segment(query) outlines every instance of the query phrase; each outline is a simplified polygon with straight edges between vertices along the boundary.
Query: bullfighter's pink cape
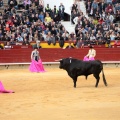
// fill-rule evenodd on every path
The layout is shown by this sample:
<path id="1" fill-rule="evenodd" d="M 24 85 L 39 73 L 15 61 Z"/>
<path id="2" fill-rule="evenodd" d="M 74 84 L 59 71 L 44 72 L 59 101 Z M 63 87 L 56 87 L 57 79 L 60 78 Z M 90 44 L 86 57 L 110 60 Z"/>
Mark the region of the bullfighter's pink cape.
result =
<path id="1" fill-rule="evenodd" d="M 95 60 L 94 57 L 88 58 L 86 55 L 83 60 L 84 61 L 90 61 Z"/>
<path id="2" fill-rule="evenodd" d="M 29 70 L 32 72 L 46 72 L 42 63 L 42 62 L 41 58 L 38 62 L 34 60 L 32 60 L 31 65 L 30 63 Z"/>
<path id="3" fill-rule="evenodd" d="M 10 90 L 6 90 L 3 85 L 1 81 L 0 82 L 0 93 L 14 93 L 14 91 Z"/>

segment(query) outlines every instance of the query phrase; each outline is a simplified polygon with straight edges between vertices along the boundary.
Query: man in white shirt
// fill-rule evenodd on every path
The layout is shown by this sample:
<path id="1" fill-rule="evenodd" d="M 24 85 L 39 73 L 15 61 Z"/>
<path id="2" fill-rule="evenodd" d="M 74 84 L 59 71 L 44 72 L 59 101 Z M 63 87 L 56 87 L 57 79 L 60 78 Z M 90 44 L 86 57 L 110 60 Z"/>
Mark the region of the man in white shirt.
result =
<path id="1" fill-rule="evenodd" d="M 73 20 L 73 21 L 75 24 L 76 26 L 78 23 L 81 19 L 81 17 L 80 16 L 76 16 Z"/>

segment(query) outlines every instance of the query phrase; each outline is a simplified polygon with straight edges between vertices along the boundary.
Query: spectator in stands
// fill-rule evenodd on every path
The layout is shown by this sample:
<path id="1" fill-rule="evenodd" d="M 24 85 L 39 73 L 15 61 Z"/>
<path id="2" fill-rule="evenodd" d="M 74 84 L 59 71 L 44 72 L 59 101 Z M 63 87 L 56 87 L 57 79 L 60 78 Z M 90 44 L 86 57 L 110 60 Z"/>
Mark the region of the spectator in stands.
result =
<path id="1" fill-rule="evenodd" d="M 0 40 L 2 40 L 3 34 L 2 35 L 2 30 L 0 30 Z"/>
<path id="2" fill-rule="evenodd" d="M 106 11 L 102 11 L 101 17 L 104 21 L 106 19 L 107 15 L 105 12 Z"/>
<path id="3" fill-rule="evenodd" d="M 75 26 L 75 34 L 77 35 L 79 30 L 82 28 L 82 23 L 79 21 Z"/>
<path id="4" fill-rule="evenodd" d="M 16 30 L 15 26 L 14 25 L 10 28 L 11 34 L 13 33 L 14 34 Z"/>
<path id="5" fill-rule="evenodd" d="M 108 4 L 108 6 L 106 8 L 105 12 L 108 13 L 112 14 L 113 12 L 113 8 L 112 4 Z"/>
<path id="6" fill-rule="evenodd" d="M 11 47 L 10 42 L 6 42 L 5 47 L 4 45 L 4 49 L 8 49 L 12 48 L 12 45 Z"/>
<path id="7" fill-rule="evenodd" d="M 84 36 L 84 40 L 90 40 L 90 34 L 87 32 Z"/>
<path id="8" fill-rule="evenodd" d="M 20 35 L 18 35 L 17 40 L 17 42 L 23 42 L 23 37 Z"/>
<path id="9" fill-rule="evenodd" d="M 91 33 L 90 40 L 91 41 L 96 40 L 96 37 L 92 34 Z"/>
<path id="10" fill-rule="evenodd" d="M 29 42 L 32 42 L 34 38 L 33 37 L 32 32 L 29 32 L 28 38 Z"/>
<path id="11" fill-rule="evenodd" d="M 103 1 L 99 1 L 98 6 L 98 11 L 100 14 L 101 16 L 103 13 L 104 10 L 105 12 L 106 4 L 103 0 L 102 0 Z"/>
<path id="12" fill-rule="evenodd" d="M 60 34 L 59 38 L 60 37 L 59 41 L 59 45 L 62 49 L 64 45 L 64 42 L 65 44 L 64 38 L 62 34 Z"/>
<path id="13" fill-rule="evenodd" d="M 115 23 L 120 21 L 120 10 L 117 10 L 115 15 L 114 20 Z"/>
<path id="14" fill-rule="evenodd" d="M 112 0 L 106 0 L 107 5 L 108 4 L 112 4 Z"/>
<path id="15" fill-rule="evenodd" d="M 96 25 L 98 24 L 98 21 L 96 17 L 93 19 L 93 24 Z"/>
<path id="16" fill-rule="evenodd" d="M 114 31 L 112 31 L 110 35 L 110 40 L 113 41 L 115 40 L 116 36 Z"/>
<path id="17" fill-rule="evenodd" d="M 86 35 L 83 33 L 80 34 L 80 36 L 78 38 L 83 41 L 84 40 L 84 36 Z M 81 31 L 82 32 L 82 31 Z"/>
<path id="18" fill-rule="evenodd" d="M 109 19 L 111 23 L 113 23 L 114 17 L 112 14 L 108 13 L 108 19 Z"/>
<path id="19" fill-rule="evenodd" d="M 42 11 L 41 11 L 38 18 L 42 21 L 40 22 L 44 22 L 44 15 Z"/>
<path id="20" fill-rule="evenodd" d="M 109 31 L 109 27 L 105 24 L 104 23 L 103 28 L 104 33 L 107 33 L 105 32 Z"/>
<path id="21" fill-rule="evenodd" d="M 56 45 L 56 41 L 54 33 L 52 36 L 51 34 L 51 40 L 50 40 L 53 45 L 55 46 Z"/>
<path id="22" fill-rule="evenodd" d="M 10 31 L 6 31 L 6 34 L 4 34 L 11 38 L 11 34 Z"/>
<path id="23" fill-rule="evenodd" d="M 118 4 L 115 4 L 115 13 L 116 15 L 116 11 L 120 11 L 120 3 L 116 3 Z"/>
<path id="24" fill-rule="evenodd" d="M 100 18 L 100 14 L 97 10 L 94 16 L 98 21 Z"/>
<path id="25" fill-rule="evenodd" d="M 98 23 L 102 25 L 104 22 L 103 18 L 101 16 L 98 21 Z"/>
<path id="26" fill-rule="evenodd" d="M 36 7 L 37 6 L 39 5 L 39 0 L 33 0 L 35 1 L 32 1 Z"/>
<path id="27" fill-rule="evenodd" d="M 28 10 L 31 5 L 31 0 L 24 0 L 24 5 L 26 10 Z"/>
<path id="28" fill-rule="evenodd" d="M 98 2 L 97 4 L 96 0 L 94 0 L 91 6 L 91 10 L 93 10 L 92 15 L 94 16 L 97 11 L 98 6 Z"/>
<path id="29" fill-rule="evenodd" d="M 49 24 L 52 20 L 49 14 L 46 12 L 45 23 L 45 24 Z"/>
<path id="30" fill-rule="evenodd" d="M 3 0 L 0 0 L 0 7 L 3 7 Z"/>
<path id="31" fill-rule="evenodd" d="M 91 2 L 89 1 L 87 2 L 86 3 L 86 10 L 88 14 L 88 16 L 90 16 L 91 8 Z"/>
<path id="32" fill-rule="evenodd" d="M 22 45 L 26 45 L 26 46 L 30 45 L 29 41 L 25 38 L 22 43 Z"/>
<path id="33" fill-rule="evenodd" d="M 6 25 L 9 25 L 6 27 L 10 27 L 9 28 L 13 26 L 13 22 L 11 18 L 9 18 L 6 23 Z"/>
<path id="34" fill-rule="evenodd" d="M 36 32 L 34 35 L 34 41 L 37 41 L 38 39 L 38 34 Z"/>
<path id="35" fill-rule="evenodd" d="M 39 12 L 39 13 L 43 12 L 44 7 L 40 2 L 38 6 L 37 4 L 37 8 Z"/>
<path id="36" fill-rule="evenodd" d="M 6 24 L 5 30 L 10 32 L 10 29 L 9 24 Z"/>
<path id="37" fill-rule="evenodd" d="M 76 11 L 77 13 L 78 9 L 78 6 L 76 2 L 76 1 L 72 4 L 71 9 L 71 13 L 72 15 L 73 11 Z"/>
<path id="38" fill-rule="evenodd" d="M 77 40 L 76 47 L 77 48 L 84 48 L 84 44 L 83 40 Z"/>
<path id="39" fill-rule="evenodd" d="M 15 0 L 9 0 L 8 3 L 8 4 L 11 10 L 14 6 L 17 6 L 17 1 Z"/>
<path id="40" fill-rule="evenodd" d="M 43 7 L 44 9 L 44 0 L 39 0 L 39 5 L 40 3 Z"/>
<path id="41" fill-rule="evenodd" d="M 49 4 L 47 4 L 47 6 L 45 8 L 45 13 L 46 13 L 50 14 L 51 12 L 51 7 L 50 9 Z"/>
<path id="42" fill-rule="evenodd" d="M 102 37 L 102 31 L 104 30 L 100 31 L 102 30 L 98 30 L 96 34 L 96 39 L 100 37 L 101 35 Z"/>
<path id="43" fill-rule="evenodd" d="M 59 12 L 57 8 L 56 9 L 56 5 L 55 4 L 53 9 L 54 15 L 57 15 L 57 17 L 59 13 L 57 12 Z"/>
<path id="44" fill-rule="evenodd" d="M 55 37 L 55 41 L 57 42 L 60 41 L 60 34 L 59 31 Z"/>
<path id="45" fill-rule="evenodd" d="M 6 35 L 3 35 L 1 39 L 1 41 L 10 41 L 10 37 Z"/>
<path id="46" fill-rule="evenodd" d="M 50 45 L 51 45 L 52 42 L 54 44 L 52 45 L 56 45 L 55 36 L 50 33 L 52 32 L 48 32 L 48 35 L 46 36 L 46 40 L 49 46 Z"/>
<path id="47" fill-rule="evenodd" d="M 23 9 L 24 8 L 24 4 L 23 0 L 17 0 L 18 5 L 18 9 Z"/>
<path id="48" fill-rule="evenodd" d="M 73 20 L 76 16 L 77 17 L 78 14 L 77 13 L 74 9 L 71 15 L 71 20 L 72 24 L 75 24 Z"/>
<path id="49" fill-rule="evenodd" d="M 64 15 L 65 7 L 62 2 L 61 4 L 60 2 L 59 11 L 60 20 L 64 20 Z"/>
<path id="50" fill-rule="evenodd" d="M 38 39 L 36 42 L 36 46 L 38 49 L 43 47 L 40 46 L 40 41 Z"/>
<path id="51" fill-rule="evenodd" d="M 120 41 L 120 33 L 117 33 L 115 40 L 116 42 Z"/>
<path id="52" fill-rule="evenodd" d="M 79 21 L 80 23 L 81 20 L 81 16 L 76 16 L 73 20 L 74 24 L 77 25 Z"/>
<path id="53" fill-rule="evenodd" d="M 105 37 L 104 37 L 107 45 L 109 46 L 107 47 L 111 47 L 110 42 L 111 41 L 110 34 L 108 33 L 106 33 Z"/>
<path id="54" fill-rule="evenodd" d="M 56 36 L 57 34 L 56 28 L 54 27 L 52 27 L 51 34 Z"/>

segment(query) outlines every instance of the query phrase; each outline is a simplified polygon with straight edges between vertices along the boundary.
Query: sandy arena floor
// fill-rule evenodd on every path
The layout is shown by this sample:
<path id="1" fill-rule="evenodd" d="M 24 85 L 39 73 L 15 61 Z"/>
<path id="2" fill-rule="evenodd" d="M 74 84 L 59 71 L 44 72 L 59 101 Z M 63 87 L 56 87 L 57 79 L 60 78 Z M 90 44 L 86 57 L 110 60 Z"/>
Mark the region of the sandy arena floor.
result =
<path id="1" fill-rule="evenodd" d="M 12 94 L 0 94 L 0 120 L 120 120 L 120 68 L 104 68 L 104 72 L 108 83 L 108 87 L 105 87 L 102 80 L 102 74 L 101 79 L 98 88 L 95 88 L 95 79 L 92 75 L 88 77 L 88 81 L 84 79 L 86 78 L 82 76 L 78 78 L 77 88 L 73 88 L 73 83 L 71 78 L 67 75 L 66 71 L 60 69 L 56 67 L 49 66 L 44 68 L 48 71 L 45 73 L 33 73 L 29 72 L 27 67 L 19 69 L 13 68 L 15 69 L 0 69 L 0 79 L 3 83 L 5 88 L 8 90 L 13 90 L 16 92 Z"/>

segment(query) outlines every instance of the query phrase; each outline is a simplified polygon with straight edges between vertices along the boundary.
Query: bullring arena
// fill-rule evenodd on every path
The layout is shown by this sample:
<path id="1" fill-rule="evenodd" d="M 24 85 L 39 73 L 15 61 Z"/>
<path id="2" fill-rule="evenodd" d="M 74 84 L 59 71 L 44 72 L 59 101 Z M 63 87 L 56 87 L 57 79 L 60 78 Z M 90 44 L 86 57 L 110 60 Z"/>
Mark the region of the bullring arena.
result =
<path id="1" fill-rule="evenodd" d="M 0 71 L 0 80 L 4 85 L 6 89 L 15 91 L 15 93 L 7 94 L 0 94 L 0 101 L 1 105 L 0 110 L 0 120 L 41 120 L 81 120 L 120 120 L 120 79 L 120 74 L 119 55 L 118 55 L 116 51 L 119 51 L 119 48 L 115 49 L 109 48 L 111 49 L 105 48 L 109 51 L 109 55 L 107 52 L 106 56 L 110 56 L 111 52 L 110 51 L 114 51 L 116 52 L 111 59 L 118 61 L 104 61 L 108 58 L 101 58 L 101 50 L 99 52 L 99 48 L 96 48 L 97 52 L 97 57 L 102 59 L 104 66 L 104 71 L 108 85 L 107 87 L 103 85 L 102 75 L 100 74 L 101 79 L 98 88 L 94 88 L 96 79 L 91 75 L 87 78 L 89 79 L 85 81 L 85 77 L 81 76 L 78 79 L 77 84 L 77 88 L 73 88 L 73 83 L 71 78 L 67 75 L 66 71 L 59 69 L 59 63 L 53 61 L 61 57 L 68 57 L 71 52 L 71 56 L 78 57 L 72 54 L 72 50 L 64 50 L 64 54 L 62 48 L 60 51 L 56 50 L 58 54 L 56 57 L 50 57 L 54 60 L 50 60 L 49 56 L 45 57 L 43 54 L 45 50 L 40 49 L 41 56 L 46 72 L 44 73 L 32 73 L 28 70 L 30 61 L 30 54 L 29 54 L 32 49 L 26 50 L 27 54 L 24 52 L 26 60 L 28 56 L 28 62 L 18 62 L 23 60 L 16 56 L 16 62 L 14 64 L 11 58 L 12 57 L 15 56 L 15 52 L 12 51 L 11 57 L 3 56 L 5 61 L 5 58 L 7 63 L 1 62 Z M 81 59 L 88 49 L 85 47 L 84 52 L 79 52 L 83 55 L 78 54 Z M 8 59 L 11 60 L 11 64 L 7 62 Z M 115 59 L 116 54 L 119 56 Z M 4 50 L 4 52 L 8 52 L 8 50 Z M 46 62 L 46 57 L 49 62 Z M 1 55 L 3 51 L 0 50 Z M 24 54 L 21 52 L 19 52 L 19 54 Z M 81 49 L 76 51 L 82 51 Z M 52 49 L 50 53 L 52 54 Z M 0 59 L 2 62 L 2 57 Z M 66 53 L 65 51 L 67 51 L 67 55 Z"/>
<path id="2" fill-rule="evenodd" d="M 53 0 L 0 0 L 0 120 L 120 120 L 120 23 L 119 11 L 120 9 L 120 0 L 68 0 L 57 0 L 53 2 Z M 89 45 L 93 45 L 97 53 L 95 59 L 102 61 L 104 67 L 104 71 L 108 86 L 105 86 L 102 79 L 102 74 L 100 74 L 100 81 L 97 89 L 95 86 L 96 81 L 93 75 L 88 76 L 87 81 L 84 76 L 79 76 L 78 79 L 76 88 L 73 87 L 73 80 L 70 78 L 65 70 L 59 69 L 59 64 L 56 60 L 68 57 L 76 58 L 82 60 L 84 56 L 88 53 Z M 31 60 L 30 56 L 34 45 L 39 49 L 40 55 L 46 72 L 42 73 L 30 72 L 29 67 Z M 6 90 L 13 90 L 15 93 L 3 93 L 2 89 L 4 85 Z M 74 49 L 66 49 L 70 42 Z M 112 2 L 111 6 L 109 2 Z M 95 5 L 93 10 L 94 3 Z"/>

